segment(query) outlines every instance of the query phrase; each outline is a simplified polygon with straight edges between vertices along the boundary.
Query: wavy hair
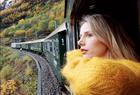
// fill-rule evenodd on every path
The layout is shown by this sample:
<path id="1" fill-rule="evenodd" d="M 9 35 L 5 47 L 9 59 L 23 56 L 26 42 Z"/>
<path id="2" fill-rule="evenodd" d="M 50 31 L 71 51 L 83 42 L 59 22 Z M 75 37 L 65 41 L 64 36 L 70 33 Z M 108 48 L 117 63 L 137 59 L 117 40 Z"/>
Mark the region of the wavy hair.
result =
<path id="1" fill-rule="evenodd" d="M 122 26 L 115 20 L 109 16 L 108 15 L 94 14 L 95 15 L 90 15 L 84 16 L 80 24 L 81 25 L 86 22 L 89 24 L 95 36 L 107 46 L 109 51 L 109 56 L 108 56 L 109 58 L 118 59 L 126 59 L 138 61 L 139 59 L 135 51 L 134 50 L 134 44 L 126 34 Z"/>

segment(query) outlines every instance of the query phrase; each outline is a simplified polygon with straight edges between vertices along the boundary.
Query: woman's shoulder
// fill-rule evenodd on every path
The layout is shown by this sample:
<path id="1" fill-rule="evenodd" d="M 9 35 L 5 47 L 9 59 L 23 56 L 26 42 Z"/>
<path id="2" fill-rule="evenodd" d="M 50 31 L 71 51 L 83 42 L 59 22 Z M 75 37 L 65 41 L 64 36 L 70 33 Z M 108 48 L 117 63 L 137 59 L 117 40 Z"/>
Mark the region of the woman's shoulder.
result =
<path id="1" fill-rule="evenodd" d="M 135 74 L 139 79 L 140 81 L 140 63 L 135 61 L 129 60 L 119 60 L 118 62 L 128 68 L 135 73 Z"/>
<path id="2" fill-rule="evenodd" d="M 129 90 L 131 89 L 123 89 L 129 87 L 127 88 L 135 87 L 138 83 L 140 87 L 140 81 L 138 80 L 138 76 L 140 73 L 138 71 L 137 65 L 135 68 L 135 64 L 140 65 L 136 62 L 135 62 L 127 60 L 114 60 L 102 58 L 96 57 L 94 57 L 89 60 L 83 59 L 81 59 L 78 61 L 74 63 L 70 63 L 72 64 L 76 64 L 70 69 L 64 71 L 66 71 L 64 74 L 66 78 L 67 78 L 74 93 L 80 93 L 76 95 L 80 95 L 82 93 L 83 95 L 93 95 L 91 94 L 84 94 L 87 93 L 104 93 L 101 95 L 107 95 L 106 92 L 112 93 L 116 93 L 117 94 L 107 94 L 110 95 L 122 95 L 117 93 L 122 93 L 124 91 Z M 87 89 L 82 92 L 82 89 Z M 130 65 L 125 65 L 128 64 Z M 90 90 L 93 89 L 95 90 Z M 138 89 L 133 89 L 136 90 Z M 127 94 L 130 95 L 132 94 Z M 138 94 L 133 94 L 136 95 Z M 70 66 L 72 66 L 71 64 Z M 136 68 L 137 70 L 135 70 Z M 140 93 L 139 91 L 138 93 Z M 112 91 L 114 92 L 111 92 Z"/>
<path id="3" fill-rule="evenodd" d="M 136 75 L 140 77 L 140 63 L 138 62 L 137 62 L 130 60 L 123 59 L 119 60 L 111 59 L 102 58 L 96 57 L 94 57 L 88 61 L 88 64 L 91 64 L 91 68 L 92 67 L 100 69 L 105 72 L 106 70 L 106 72 L 110 72 L 110 73 L 114 71 L 116 72 L 117 71 L 132 72 L 136 74 Z"/>

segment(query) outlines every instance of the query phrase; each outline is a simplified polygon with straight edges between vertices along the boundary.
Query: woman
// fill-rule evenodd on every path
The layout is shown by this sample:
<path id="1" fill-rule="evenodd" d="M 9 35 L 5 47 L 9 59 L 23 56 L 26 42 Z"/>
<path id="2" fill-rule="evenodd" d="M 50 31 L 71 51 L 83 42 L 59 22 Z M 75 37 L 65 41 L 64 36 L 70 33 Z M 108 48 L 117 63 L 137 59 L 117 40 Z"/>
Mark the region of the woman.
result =
<path id="1" fill-rule="evenodd" d="M 110 17 L 105 15 L 95 14 L 93 15 L 84 17 L 82 21 L 81 22 L 80 35 L 80 39 L 77 43 L 81 46 L 80 50 L 74 50 L 67 53 L 67 63 L 62 70 L 62 73 L 67 80 L 68 82 L 73 95 L 140 95 L 140 65 L 138 62 L 139 59 L 137 55 L 133 49 L 133 44 L 124 33 L 124 31 L 120 25 L 114 20 Z"/>
<path id="2" fill-rule="evenodd" d="M 108 16 L 103 16 L 98 14 L 96 15 L 90 16 L 86 16 L 81 23 L 81 27 L 80 32 L 81 38 L 78 43 L 81 47 L 81 49 L 84 53 L 86 51 L 82 49 L 83 45 L 83 36 L 85 37 L 87 36 L 91 36 L 90 38 L 93 40 L 93 43 L 88 43 L 92 46 L 94 46 L 91 49 L 92 53 L 91 51 L 90 53 L 93 55 L 90 55 L 91 57 L 94 56 L 93 54 L 92 51 L 93 52 L 96 51 L 97 54 L 102 53 L 104 54 L 98 55 L 97 56 L 99 57 L 103 56 L 110 57 L 114 59 L 121 59 L 123 58 L 133 60 L 139 60 L 139 59 L 133 50 L 133 44 L 128 38 L 124 32 L 123 28 L 118 23 Z M 100 43 L 101 46 L 104 47 L 104 50 L 100 50 L 100 48 L 96 47 L 96 43 L 94 43 L 94 40 L 97 40 L 97 43 Z M 86 39 L 87 40 L 91 40 L 87 37 Z M 94 50 L 97 49 L 97 48 L 99 49 L 98 50 Z"/>

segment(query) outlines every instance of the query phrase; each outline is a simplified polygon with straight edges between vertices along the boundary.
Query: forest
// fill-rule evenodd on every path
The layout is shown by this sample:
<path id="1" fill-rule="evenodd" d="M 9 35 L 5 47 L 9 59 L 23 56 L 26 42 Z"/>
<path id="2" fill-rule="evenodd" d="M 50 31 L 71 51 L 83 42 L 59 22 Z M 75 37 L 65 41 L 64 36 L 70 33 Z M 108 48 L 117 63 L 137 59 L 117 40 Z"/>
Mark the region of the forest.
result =
<path id="1" fill-rule="evenodd" d="M 1 44 L 8 44 L 10 43 L 12 38 L 16 38 L 24 37 L 28 39 L 26 40 L 42 38 L 42 36 L 46 36 L 50 33 L 64 21 L 64 0 L 17 0 L 17 2 L 7 8 L 0 11 L 0 20 L 1 18 L 0 25 L 0 34 Z"/>
<path id="2" fill-rule="evenodd" d="M 27 55 L 21 55 L 20 52 L 15 52 L 13 49 L 9 48 L 11 41 L 16 38 L 18 39 L 25 38 L 27 42 L 27 40 L 32 40 L 42 38 L 48 35 L 49 34 L 56 28 L 61 24 L 63 23 L 64 19 L 64 0 L 3 0 L 3 2 L 0 1 L 0 95 L 35 95 L 36 93 L 37 85 L 36 80 L 37 82 L 37 68 L 34 61 Z"/>

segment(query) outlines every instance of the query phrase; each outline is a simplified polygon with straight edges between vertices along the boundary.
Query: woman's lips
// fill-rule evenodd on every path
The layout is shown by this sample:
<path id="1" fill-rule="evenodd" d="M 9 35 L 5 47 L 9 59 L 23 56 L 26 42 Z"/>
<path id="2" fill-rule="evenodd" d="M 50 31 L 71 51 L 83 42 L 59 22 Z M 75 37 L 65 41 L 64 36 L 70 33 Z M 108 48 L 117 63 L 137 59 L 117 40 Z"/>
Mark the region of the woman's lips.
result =
<path id="1" fill-rule="evenodd" d="M 80 51 L 81 49 L 82 54 L 84 54 L 89 50 L 83 49 L 81 47 Z"/>

